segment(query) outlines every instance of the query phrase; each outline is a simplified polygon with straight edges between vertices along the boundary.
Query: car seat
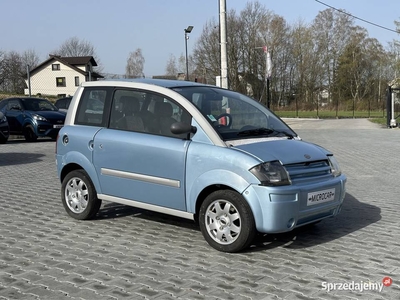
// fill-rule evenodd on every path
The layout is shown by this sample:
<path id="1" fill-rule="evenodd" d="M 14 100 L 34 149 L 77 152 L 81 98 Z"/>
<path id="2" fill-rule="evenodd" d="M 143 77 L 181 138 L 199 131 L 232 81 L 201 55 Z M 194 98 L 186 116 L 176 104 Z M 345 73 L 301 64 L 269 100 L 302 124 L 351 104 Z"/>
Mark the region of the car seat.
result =
<path id="1" fill-rule="evenodd" d="M 144 132 L 145 130 L 144 124 L 142 119 L 139 115 L 140 108 L 140 104 L 138 99 L 134 97 L 126 96 L 122 96 L 120 100 L 122 104 L 122 109 L 123 117 L 117 122 L 118 128 L 127 130 Z"/>
<path id="2" fill-rule="evenodd" d="M 171 104 L 167 102 L 157 102 L 155 103 L 154 112 L 158 122 L 159 130 L 161 134 L 169 136 L 173 136 L 173 135 L 170 130 L 171 125 L 176 122 L 178 121 L 172 117 L 173 111 L 173 109 Z"/>

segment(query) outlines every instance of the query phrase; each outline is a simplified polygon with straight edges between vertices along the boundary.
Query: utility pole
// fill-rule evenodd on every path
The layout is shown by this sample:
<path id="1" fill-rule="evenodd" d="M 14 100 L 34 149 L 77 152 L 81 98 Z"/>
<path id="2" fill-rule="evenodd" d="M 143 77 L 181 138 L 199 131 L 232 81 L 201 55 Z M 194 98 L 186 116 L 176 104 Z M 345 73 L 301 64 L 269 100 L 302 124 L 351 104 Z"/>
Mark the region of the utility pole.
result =
<path id="1" fill-rule="evenodd" d="M 29 97 L 33 96 L 31 94 L 31 84 L 30 71 L 30 67 L 31 66 L 27 65 L 27 81 L 29 96 Z"/>
<path id="2" fill-rule="evenodd" d="M 227 89 L 228 87 L 228 75 L 227 54 L 227 42 L 226 9 L 226 0 L 219 0 L 220 23 L 220 41 L 221 63 L 221 87 Z"/>
<path id="3" fill-rule="evenodd" d="M 263 51 L 265 54 L 266 63 L 265 78 L 266 91 L 267 95 L 267 99 L 266 104 L 269 109 L 270 107 L 270 80 L 272 72 L 272 65 L 271 56 L 267 46 L 262 46 L 264 47 L 257 47 L 254 49 L 263 49 Z"/>

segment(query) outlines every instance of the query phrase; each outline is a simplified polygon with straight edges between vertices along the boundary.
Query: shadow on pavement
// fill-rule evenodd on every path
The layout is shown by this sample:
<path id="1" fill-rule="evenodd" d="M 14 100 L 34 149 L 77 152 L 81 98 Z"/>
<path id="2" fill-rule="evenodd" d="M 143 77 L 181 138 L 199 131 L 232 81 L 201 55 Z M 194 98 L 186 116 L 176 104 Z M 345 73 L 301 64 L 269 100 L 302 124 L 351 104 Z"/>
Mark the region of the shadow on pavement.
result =
<path id="1" fill-rule="evenodd" d="M 25 138 L 21 138 L 17 137 L 19 138 L 10 138 L 7 142 L 6 144 L 33 144 L 47 142 L 55 142 L 55 139 L 54 139 L 43 137 L 38 138 L 37 140 L 33 142 L 29 142 L 24 139 Z"/>
<path id="2" fill-rule="evenodd" d="M 281 247 L 292 249 L 302 249 L 329 242 L 355 232 L 372 224 L 381 220 L 381 210 L 379 207 L 359 201 L 351 195 L 347 193 L 343 204 L 342 211 L 336 217 L 323 220 L 317 224 L 311 225 L 307 225 L 286 233 L 274 234 L 258 234 L 255 239 L 250 248 L 244 250 L 244 253 L 249 252 L 266 250 Z M 200 236 L 201 234 L 198 225 L 193 221 L 163 214 L 114 203 L 105 202 L 96 219 L 112 219 L 122 217 L 130 216 L 169 225 L 173 225 L 188 229 L 199 231 Z"/>
<path id="3" fill-rule="evenodd" d="M 17 165 L 23 164 L 34 163 L 42 160 L 41 157 L 45 156 L 44 154 L 30 153 L 15 152 L 12 152 L 8 153 L 0 153 L 0 166 Z"/>
<path id="4" fill-rule="evenodd" d="M 101 208 L 96 218 L 97 219 L 113 219 L 123 217 L 132 216 L 136 218 L 144 219 L 165 224 L 181 226 L 181 227 L 189 229 L 194 229 L 200 231 L 199 227 L 194 221 L 186 219 L 164 214 L 133 207 L 128 206 L 116 203 L 105 202 Z"/>

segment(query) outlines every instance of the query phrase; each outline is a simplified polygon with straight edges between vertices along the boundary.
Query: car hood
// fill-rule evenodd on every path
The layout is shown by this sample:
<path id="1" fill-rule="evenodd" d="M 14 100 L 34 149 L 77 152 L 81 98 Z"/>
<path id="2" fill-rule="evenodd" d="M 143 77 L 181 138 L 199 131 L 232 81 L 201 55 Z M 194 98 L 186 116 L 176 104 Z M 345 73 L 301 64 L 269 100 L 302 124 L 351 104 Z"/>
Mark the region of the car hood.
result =
<path id="1" fill-rule="evenodd" d="M 232 147 L 234 148 L 252 155 L 265 162 L 270 161 L 279 160 L 283 165 L 308 161 L 326 160 L 328 154 L 331 154 L 327 150 L 317 145 L 300 140 L 292 139 L 278 139 L 276 140 L 266 140 L 258 142 L 240 144 Z"/>
<path id="2" fill-rule="evenodd" d="M 31 114 L 36 114 L 44 117 L 47 119 L 65 119 L 66 115 L 66 113 L 65 112 L 57 111 L 31 111 L 30 110 Z"/>

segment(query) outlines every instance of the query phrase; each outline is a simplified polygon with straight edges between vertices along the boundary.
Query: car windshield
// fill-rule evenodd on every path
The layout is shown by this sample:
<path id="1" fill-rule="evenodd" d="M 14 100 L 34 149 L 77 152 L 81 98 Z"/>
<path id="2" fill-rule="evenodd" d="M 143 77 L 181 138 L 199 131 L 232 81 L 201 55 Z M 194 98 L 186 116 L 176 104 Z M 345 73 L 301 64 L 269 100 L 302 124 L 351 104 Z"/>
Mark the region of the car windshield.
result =
<path id="1" fill-rule="evenodd" d="M 58 108 L 54 106 L 51 102 L 45 99 L 25 98 L 27 99 L 22 99 L 23 105 L 25 110 L 36 111 L 56 111 L 59 109 Z"/>
<path id="2" fill-rule="evenodd" d="M 172 88 L 193 103 L 213 126 L 223 140 L 231 140 L 264 137 L 283 137 L 292 138 L 298 135 L 293 131 L 278 117 L 267 108 L 255 100 L 236 92 L 223 89 L 206 86 L 186 87 Z"/>

